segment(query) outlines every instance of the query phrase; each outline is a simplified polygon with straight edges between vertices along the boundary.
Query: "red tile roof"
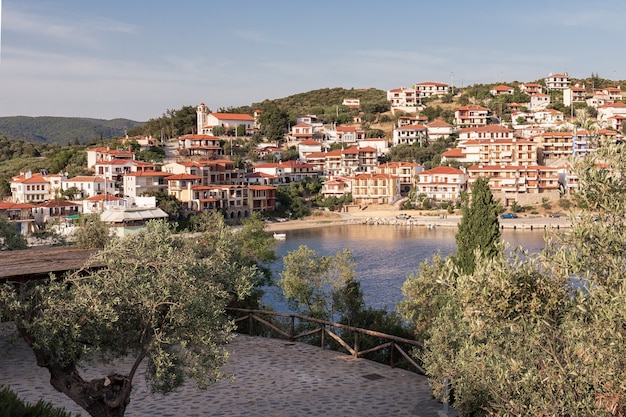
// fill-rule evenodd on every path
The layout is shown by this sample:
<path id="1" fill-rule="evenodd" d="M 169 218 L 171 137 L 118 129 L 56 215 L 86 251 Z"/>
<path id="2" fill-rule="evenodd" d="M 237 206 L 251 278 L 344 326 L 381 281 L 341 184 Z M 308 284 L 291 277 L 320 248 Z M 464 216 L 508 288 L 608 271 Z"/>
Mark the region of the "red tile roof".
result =
<path id="1" fill-rule="evenodd" d="M 249 121 L 254 121 L 254 118 L 251 116 L 246 114 L 230 113 L 213 113 L 209 114 L 220 120 L 228 120 Z"/>
<path id="2" fill-rule="evenodd" d="M 457 175 L 464 174 L 464 172 L 459 169 L 447 166 L 439 166 L 422 172 L 418 175 L 428 174 L 426 175 L 433 174 L 440 174 Z"/>

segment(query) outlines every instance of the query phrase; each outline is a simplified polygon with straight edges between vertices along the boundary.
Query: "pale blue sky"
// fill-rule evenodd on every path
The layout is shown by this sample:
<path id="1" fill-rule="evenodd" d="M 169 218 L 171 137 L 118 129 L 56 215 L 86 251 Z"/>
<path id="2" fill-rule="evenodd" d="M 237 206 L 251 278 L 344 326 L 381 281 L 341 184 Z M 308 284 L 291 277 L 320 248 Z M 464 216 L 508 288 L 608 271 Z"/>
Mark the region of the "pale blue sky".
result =
<path id="1" fill-rule="evenodd" d="M 290 0 L 240 1 L 188 0 L 182 2 L 151 0 L 0 0 L 2 8 L 0 75 L 0 116 L 63 116 L 107 119 L 121 117 L 142 121 L 183 106 L 204 103 L 214 111 L 222 107 L 239 106 L 327 87 L 391 89 L 425 81 L 452 82 L 457 86 L 504 81 L 533 81 L 552 73 L 568 72 L 572 77 L 589 77 L 593 72 L 610 79 L 626 79 L 625 55 L 621 52 L 626 33 L 622 20 L 625 4 L 618 0 L 530 0 L 525 2 L 440 0 L 355 1 L 345 0 L 303 2 Z"/>

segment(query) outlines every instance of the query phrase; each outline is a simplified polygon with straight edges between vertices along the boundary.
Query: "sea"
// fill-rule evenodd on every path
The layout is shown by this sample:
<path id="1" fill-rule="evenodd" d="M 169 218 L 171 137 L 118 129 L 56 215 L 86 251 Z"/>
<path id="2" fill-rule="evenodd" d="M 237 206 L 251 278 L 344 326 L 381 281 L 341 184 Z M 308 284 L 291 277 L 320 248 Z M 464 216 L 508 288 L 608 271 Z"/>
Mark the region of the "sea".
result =
<path id="1" fill-rule="evenodd" d="M 361 225 L 330 225 L 317 228 L 287 231 L 285 240 L 277 242 L 276 253 L 278 259 L 271 266 L 275 280 L 281 279 L 279 274 L 283 267 L 282 257 L 304 245 L 321 255 L 333 255 L 346 248 L 350 249 L 356 262 L 356 276 L 360 283 L 366 305 L 373 308 L 394 311 L 396 305 L 403 297 L 401 289 L 408 276 L 418 273 L 420 264 L 438 253 L 444 256 L 454 253 L 456 249 L 455 235 L 458 227 L 436 227 L 431 229 L 421 226 Z M 516 230 L 506 229 L 501 231 L 504 241 L 508 243 L 510 249 L 520 247 L 531 253 L 540 251 L 544 246 L 544 230 Z M 279 288 L 272 286 L 266 289 L 263 303 L 280 312 L 292 313 L 284 299 Z"/>

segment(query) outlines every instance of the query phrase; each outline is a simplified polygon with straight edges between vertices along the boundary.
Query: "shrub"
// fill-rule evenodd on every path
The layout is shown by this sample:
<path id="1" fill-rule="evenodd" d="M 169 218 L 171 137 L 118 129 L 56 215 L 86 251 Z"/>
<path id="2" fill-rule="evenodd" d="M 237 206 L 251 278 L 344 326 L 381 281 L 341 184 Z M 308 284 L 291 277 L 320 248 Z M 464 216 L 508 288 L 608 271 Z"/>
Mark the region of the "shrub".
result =
<path id="1" fill-rule="evenodd" d="M 0 417 L 25 417 L 29 416 L 46 417 L 70 417 L 75 416 L 68 412 L 63 408 L 56 408 L 51 404 L 42 400 L 39 401 L 34 405 L 27 403 L 22 400 L 12 391 L 7 387 L 0 387 Z"/>

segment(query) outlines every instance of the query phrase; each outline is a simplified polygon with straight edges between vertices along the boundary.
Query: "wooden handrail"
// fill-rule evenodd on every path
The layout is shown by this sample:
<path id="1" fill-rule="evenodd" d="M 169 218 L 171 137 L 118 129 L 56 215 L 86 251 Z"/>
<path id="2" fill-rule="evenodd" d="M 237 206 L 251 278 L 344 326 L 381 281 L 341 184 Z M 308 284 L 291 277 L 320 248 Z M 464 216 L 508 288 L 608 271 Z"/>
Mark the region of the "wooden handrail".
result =
<path id="1" fill-rule="evenodd" d="M 248 319 L 249 334 L 253 335 L 253 321 L 258 322 L 285 338 L 292 341 L 321 332 L 321 347 L 325 349 L 327 335 L 333 339 L 353 356 L 358 358 L 370 353 L 384 349 L 390 348 L 390 366 L 395 367 L 394 352 L 396 349 L 418 373 L 425 374 L 425 370 L 414 361 L 410 356 L 399 344 L 414 346 L 422 349 L 423 345 L 417 341 L 366 329 L 346 325 L 296 314 L 275 312 L 273 311 L 237 308 L 226 308 L 227 311 L 241 314 L 241 317 L 235 318 L 235 322 L 241 322 Z M 359 334 L 362 334 L 386 340 L 386 342 L 372 348 L 363 351 L 359 351 Z M 290 318 L 289 334 L 262 317 L 263 315 Z M 295 320 L 317 324 L 319 328 L 295 335 Z M 354 346 L 352 347 L 330 328 L 337 328 L 346 330 L 354 334 Z"/>

